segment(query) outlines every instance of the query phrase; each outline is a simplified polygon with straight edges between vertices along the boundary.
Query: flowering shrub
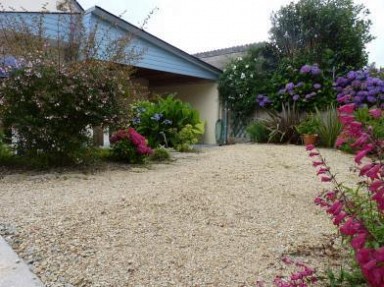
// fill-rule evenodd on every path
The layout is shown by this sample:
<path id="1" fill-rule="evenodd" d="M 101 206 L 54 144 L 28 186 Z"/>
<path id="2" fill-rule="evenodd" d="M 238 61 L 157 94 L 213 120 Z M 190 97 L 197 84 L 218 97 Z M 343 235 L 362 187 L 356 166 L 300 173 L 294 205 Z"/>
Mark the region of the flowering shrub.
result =
<path id="1" fill-rule="evenodd" d="M 322 70 L 316 65 L 303 65 L 299 71 L 293 71 L 291 81 L 286 83 L 278 92 L 271 95 L 272 102 L 275 109 L 280 109 L 282 104 L 288 103 L 293 104 L 301 111 L 314 111 L 315 107 L 323 109 L 334 101 L 331 86 L 331 81 L 325 77 Z M 288 81 L 285 77 L 283 81 Z"/>
<path id="2" fill-rule="evenodd" d="M 250 48 L 244 56 L 233 59 L 225 68 L 219 80 L 219 89 L 221 98 L 227 105 L 234 117 L 241 121 L 246 121 L 253 113 L 255 109 L 260 108 L 269 107 L 271 103 L 268 94 L 271 90 L 270 80 L 276 67 L 274 47 L 265 43 L 261 43 Z"/>
<path id="3" fill-rule="evenodd" d="M 380 79 L 381 78 L 371 76 L 369 70 L 360 70 L 358 71 L 350 71 L 346 76 L 340 77 L 336 80 L 335 84 L 335 88 L 338 93 L 337 100 L 340 104 L 344 104 L 353 103 L 360 107 L 365 106 L 370 107 L 375 106 L 379 107 L 384 108 L 384 80 Z"/>
<path id="4" fill-rule="evenodd" d="M 0 115 L 6 128 L 13 128 L 17 131 L 19 138 L 17 149 L 18 154 L 33 157 L 42 154 L 52 157 L 52 162 L 56 164 L 76 162 L 76 153 L 86 145 L 89 140 L 86 129 L 91 126 L 99 126 L 116 122 L 120 113 L 117 97 L 122 96 L 124 92 L 120 90 L 118 82 L 114 80 L 113 75 L 106 72 L 102 64 L 95 62 L 76 63 L 71 65 L 64 65 L 60 66 L 53 62 L 42 62 L 39 58 L 27 66 L 11 73 L 9 77 L 3 80 L 0 90 L 2 105 L 0 109 Z"/>
<path id="5" fill-rule="evenodd" d="M 171 95 L 164 98 L 158 98 L 155 102 L 145 101 L 141 101 L 132 106 L 132 112 L 133 116 L 131 121 L 131 125 L 148 139 L 149 145 L 154 148 L 163 145 L 173 147 L 184 144 L 190 144 L 191 138 L 186 138 L 187 142 L 184 142 L 178 134 L 188 125 L 192 126 L 193 136 L 192 141 L 197 142 L 199 137 L 204 133 L 204 124 L 200 119 L 198 111 L 194 109 L 187 103 L 185 103 L 178 99 L 175 99 L 173 95 Z"/>
<path id="6" fill-rule="evenodd" d="M 132 163 L 142 163 L 148 155 L 152 154 L 152 149 L 147 146 L 147 142 L 145 138 L 141 135 L 133 128 L 129 128 L 125 130 L 120 130 L 115 133 L 111 136 L 110 141 L 112 145 L 112 155 L 114 159 L 121 161 Z"/>
<path id="7" fill-rule="evenodd" d="M 315 199 L 315 203 L 323 207 L 332 218 L 333 223 L 337 226 L 341 234 L 349 243 L 354 255 L 355 260 L 366 282 L 373 287 L 384 286 L 384 233 L 383 229 L 384 223 L 384 166 L 383 161 L 384 139 L 382 130 L 377 132 L 377 128 L 382 129 L 384 114 L 381 109 L 373 109 L 364 113 L 364 117 L 359 116 L 359 112 L 355 112 L 357 105 L 352 103 L 339 107 L 339 118 L 343 125 L 343 134 L 337 142 L 337 146 L 342 144 L 347 136 L 350 140 L 352 146 L 357 150 L 355 161 L 358 165 L 359 175 L 362 179 L 357 190 L 346 187 L 339 183 L 322 156 L 313 146 L 307 146 L 310 157 L 314 158 L 313 166 L 317 168 L 317 172 L 322 182 L 333 182 L 334 189 L 323 192 Z M 364 164 L 362 160 L 370 153 L 370 159 L 366 158 Z M 376 120 L 377 124 L 373 124 Z"/>

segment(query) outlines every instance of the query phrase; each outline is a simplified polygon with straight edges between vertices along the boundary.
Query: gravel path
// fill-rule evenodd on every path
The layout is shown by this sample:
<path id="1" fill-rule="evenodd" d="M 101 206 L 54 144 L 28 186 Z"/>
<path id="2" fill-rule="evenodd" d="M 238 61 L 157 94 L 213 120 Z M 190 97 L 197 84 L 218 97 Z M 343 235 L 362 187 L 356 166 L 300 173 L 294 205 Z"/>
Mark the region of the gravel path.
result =
<path id="1" fill-rule="evenodd" d="M 257 279 L 270 279 L 283 271 L 279 258 L 284 254 L 300 255 L 304 261 L 321 268 L 324 257 L 322 249 L 335 230 L 326 215 L 313 204 L 314 195 L 325 186 L 319 183 L 303 146 L 243 145 L 208 148 L 197 154 L 176 154 L 177 160 L 168 164 L 157 164 L 147 168 L 138 168 L 103 171 L 94 175 L 70 173 L 65 174 L 9 175 L 0 180 L 0 232 L 47 286 L 104 286 L 254 286 Z M 348 182 L 356 178 L 347 171 L 353 163 L 352 157 L 333 150 L 324 150 L 323 153 L 342 179 Z"/>

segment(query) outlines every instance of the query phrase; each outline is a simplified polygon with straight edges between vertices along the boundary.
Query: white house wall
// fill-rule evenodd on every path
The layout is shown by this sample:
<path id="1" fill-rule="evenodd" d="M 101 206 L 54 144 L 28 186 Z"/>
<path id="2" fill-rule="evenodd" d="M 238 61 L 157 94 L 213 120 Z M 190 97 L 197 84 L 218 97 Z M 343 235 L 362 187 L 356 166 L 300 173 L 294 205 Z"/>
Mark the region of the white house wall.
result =
<path id="1" fill-rule="evenodd" d="M 192 107 L 198 110 L 200 114 L 201 119 L 206 122 L 206 129 L 205 134 L 202 140 L 203 144 L 216 144 L 215 132 L 215 128 L 216 122 L 219 118 L 220 106 L 219 99 L 219 95 L 217 87 L 217 83 L 205 81 L 206 82 L 198 83 L 188 84 L 168 86 L 165 87 L 151 88 L 154 93 L 162 94 L 177 93 L 177 98 L 181 99 L 182 101 L 190 103 Z"/>

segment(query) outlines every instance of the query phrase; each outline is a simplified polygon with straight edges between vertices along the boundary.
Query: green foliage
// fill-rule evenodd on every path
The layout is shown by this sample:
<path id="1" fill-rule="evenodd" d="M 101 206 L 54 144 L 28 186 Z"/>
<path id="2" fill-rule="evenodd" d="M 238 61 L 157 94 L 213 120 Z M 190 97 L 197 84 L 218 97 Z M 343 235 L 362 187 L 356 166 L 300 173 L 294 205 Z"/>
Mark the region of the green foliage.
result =
<path id="1" fill-rule="evenodd" d="M 318 125 L 317 132 L 320 138 L 321 145 L 330 148 L 334 148 L 337 137 L 341 134 L 342 126 L 338 118 L 337 110 L 334 105 L 330 105 L 325 111 L 321 111 L 317 109 L 316 114 L 318 121 Z"/>
<path id="2" fill-rule="evenodd" d="M 294 104 L 299 111 L 304 112 L 314 112 L 316 108 L 323 109 L 336 102 L 333 87 L 333 82 L 331 78 L 325 74 L 318 65 L 309 65 L 297 66 L 287 65 L 283 59 L 270 81 L 274 88 L 274 90 L 269 95 L 273 108 L 280 111 L 281 105 L 287 103 Z"/>
<path id="3" fill-rule="evenodd" d="M 13 154 L 11 150 L 7 144 L 6 144 L 4 140 L 5 138 L 2 132 L 0 132 L 0 165 L 7 162 L 12 158 Z"/>
<path id="4" fill-rule="evenodd" d="M 248 125 L 248 126 L 246 130 L 249 137 L 252 142 L 263 143 L 264 143 L 268 142 L 269 136 L 269 131 L 266 127 L 263 121 L 259 120 L 257 120 Z"/>
<path id="5" fill-rule="evenodd" d="M 360 108 L 355 112 L 356 120 L 365 124 L 368 126 L 371 126 L 373 131 L 373 135 L 377 138 L 382 139 L 384 138 L 384 118 L 382 115 L 380 118 L 376 118 L 371 115 L 369 109 L 364 107 L 365 108 Z"/>
<path id="6" fill-rule="evenodd" d="M 373 39 L 369 32 L 371 21 L 365 18 L 369 13 L 363 5 L 355 5 L 353 0 L 333 0 L 329 1 L 321 0 L 301 0 L 296 3 L 293 2 L 283 7 L 272 15 L 272 26 L 270 33 L 272 42 L 281 53 L 281 57 L 285 58 L 292 63 L 296 62 L 298 66 L 308 63 L 317 63 L 325 69 L 331 71 L 334 67 L 336 74 L 342 73 L 349 69 L 353 70 L 362 68 L 367 62 L 367 55 L 365 45 Z"/>
<path id="7" fill-rule="evenodd" d="M 296 127 L 297 132 L 302 135 L 318 134 L 319 124 L 319 119 L 315 116 L 312 114 L 310 114 L 306 116 Z"/>
<path id="8" fill-rule="evenodd" d="M 198 139 L 204 132 L 204 123 L 199 123 L 201 124 L 197 124 L 194 128 L 192 125 L 188 124 L 181 129 L 178 133 L 176 137 L 176 141 L 175 150 L 179 151 L 180 152 L 188 152 L 193 150 L 193 145 L 197 144 L 198 143 Z"/>
<path id="9" fill-rule="evenodd" d="M 78 154 L 85 146 L 89 145 L 89 137 L 87 133 L 87 127 L 104 125 L 116 122 L 121 112 L 118 105 L 117 97 L 122 95 L 119 85 L 112 73 L 108 73 L 103 65 L 96 62 L 90 62 L 63 66 L 59 66 L 54 63 L 47 63 L 39 64 L 38 58 L 31 68 L 25 68 L 12 73 L 9 78 L 5 79 L 0 89 L 0 93 L 3 97 L 3 104 L 0 110 L 0 115 L 3 119 L 4 126 L 17 130 L 19 141 L 17 147 L 18 154 L 27 157 L 43 157 L 48 164 L 56 165 L 57 163 L 68 164 L 77 163 Z"/>
<path id="10" fill-rule="evenodd" d="M 352 286 L 357 287 L 367 287 L 366 282 L 364 277 L 359 268 L 353 268 L 353 270 L 352 271 L 348 271 L 342 268 L 341 268 L 339 272 L 336 273 L 331 270 L 327 271 L 328 286 L 333 287 L 348 287 Z"/>
<path id="11" fill-rule="evenodd" d="M 146 101 L 142 101 L 138 102 L 132 106 L 132 110 L 133 116 L 131 124 L 136 130 L 147 138 L 150 146 L 153 147 L 157 147 L 160 145 L 175 147 L 180 143 L 179 134 L 185 126 L 190 125 L 195 133 L 196 139 L 200 135 L 204 133 L 203 129 L 204 125 L 201 121 L 198 111 L 192 108 L 189 104 L 174 98 L 174 95 L 170 95 L 164 98 L 157 98 L 154 102 Z"/>
<path id="12" fill-rule="evenodd" d="M 165 161 L 169 161 L 171 157 L 169 151 L 165 148 L 163 147 L 159 147 L 154 149 L 152 154 L 150 155 L 149 159 L 152 161 L 160 162 Z"/>
<path id="13" fill-rule="evenodd" d="M 259 94 L 267 94 L 271 89 L 269 80 L 277 64 L 276 52 L 270 44 L 266 43 L 261 43 L 251 48 L 244 57 L 240 57 L 231 61 L 225 68 L 219 80 L 219 90 L 222 101 L 226 103 L 233 114 L 236 118 L 244 121 L 251 115 L 258 106 L 256 101 Z"/>
<path id="14" fill-rule="evenodd" d="M 278 143 L 298 143 L 300 138 L 297 132 L 296 127 L 300 122 L 300 116 L 298 111 L 295 105 L 291 106 L 288 104 L 282 106 L 282 112 L 270 111 L 268 112 L 269 118 L 263 120 L 266 127 L 269 131 L 269 142 Z"/>

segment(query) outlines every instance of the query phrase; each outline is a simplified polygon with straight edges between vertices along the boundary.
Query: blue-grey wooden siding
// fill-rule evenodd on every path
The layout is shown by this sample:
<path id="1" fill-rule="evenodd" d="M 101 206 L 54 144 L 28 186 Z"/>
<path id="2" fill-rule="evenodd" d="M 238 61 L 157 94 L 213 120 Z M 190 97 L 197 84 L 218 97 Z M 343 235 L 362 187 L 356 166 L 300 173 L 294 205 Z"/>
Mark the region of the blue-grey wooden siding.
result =
<path id="1" fill-rule="evenodd" d="M 10 25 L 10 28 L 14 28 L 19 29 L 19 27 L 25 25 L 34 33 L 38 33 L 39 29 L 38 27 L 40 22 L 42 23 L 43 29 L 45 36 L 51 39 L 57 39 L 60 37 L 61 40 L 66 40 L 71 30 L 79 20 L 80 14 L 49 13 L 33 13 L 23 12 L 19 13 L 15 12 L 7 12 L 1 13 L 0 11 L 0 24 Z"/>
<path id="2" fill-rule="evenodd" d="M 184 75 L 192 76 L 205 79 L 218 80 L 219 71 L 208 65 L 153 36 L 140 30 L 126 22 L 112 15 L 107 13 L 103 10 L 96 7 L 93 11 L 89 11 L 82 15 L 85 28 L 89 31 L 98 23 L 98 37 L 105 42 L 100 46 L 106 48 L 106 42 L 128 34 L 133 35 L 130 48 L 138 53 L 140 57 L 130 64 L 138 67 Z M 21 19 L 37 32 L 36 23 L 37 17 L 43 17 L 44 28 L 47 36 L 52 39 L 56 39 L 60 28 L 60 37 L 65 40 L 73 27 L 73 23 L 79 15 L 72 15 L 56 13 L 50 13 L 46 14 L 22 12 L 23 13 L 0 13 L 0 21 L 4 20 L 4 17 L 16 17 L 13 19 Z M 97 15 L 97 12 L 102 13 L 106 13 L 106 17 Z M 99 55 L 102 59 L 102 50 Z M 6 22 L 8 22 L 10 18 Z"/>

